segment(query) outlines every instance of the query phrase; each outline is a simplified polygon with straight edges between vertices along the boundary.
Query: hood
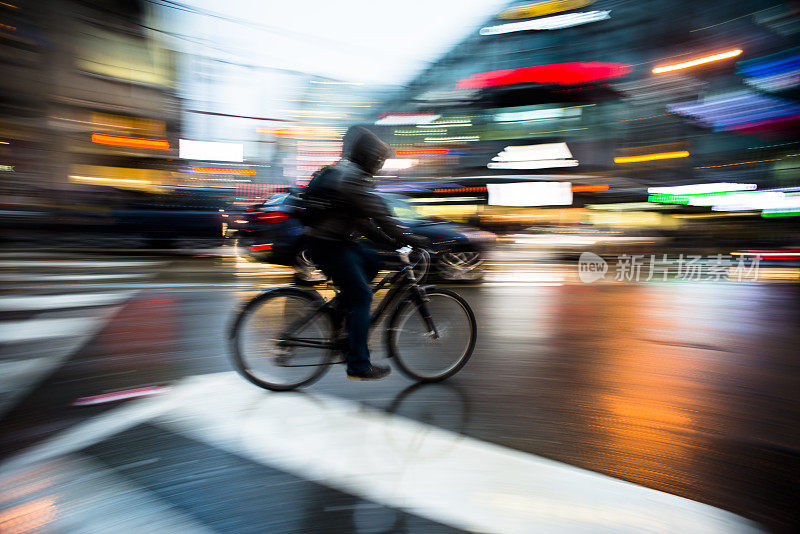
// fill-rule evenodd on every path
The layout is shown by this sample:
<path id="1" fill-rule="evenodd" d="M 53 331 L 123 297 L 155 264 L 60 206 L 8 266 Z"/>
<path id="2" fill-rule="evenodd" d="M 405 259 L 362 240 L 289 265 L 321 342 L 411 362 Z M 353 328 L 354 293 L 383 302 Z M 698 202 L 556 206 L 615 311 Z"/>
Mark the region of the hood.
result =
<path id="1" fill-rule="evenodd" d="M 343 148 L 342 153 L 343 157 L 356 164 L 363 170 L 371 175 L 379 171 L 383 165 L 385 160 L 395 153 L 387 144 L 382 141 L 371 131 L 364 127 L 358 126 L 354 126 L 349 128 L 343 139 Z"/>

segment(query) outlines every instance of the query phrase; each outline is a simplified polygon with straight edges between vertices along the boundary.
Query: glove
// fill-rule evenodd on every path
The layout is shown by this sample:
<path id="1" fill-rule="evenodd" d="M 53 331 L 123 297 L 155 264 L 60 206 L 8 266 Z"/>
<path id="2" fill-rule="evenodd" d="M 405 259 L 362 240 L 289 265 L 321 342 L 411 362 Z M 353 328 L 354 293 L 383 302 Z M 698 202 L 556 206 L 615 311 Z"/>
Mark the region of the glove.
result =
<path id="1" fill-rule="evenodd" d="M 415 248 L 423 249 L 429 247 L 430 243 L 428 239 L 424 237 L 419 236 L 412 234 L 404 236 L 403 243 L 409 245 Z"/>

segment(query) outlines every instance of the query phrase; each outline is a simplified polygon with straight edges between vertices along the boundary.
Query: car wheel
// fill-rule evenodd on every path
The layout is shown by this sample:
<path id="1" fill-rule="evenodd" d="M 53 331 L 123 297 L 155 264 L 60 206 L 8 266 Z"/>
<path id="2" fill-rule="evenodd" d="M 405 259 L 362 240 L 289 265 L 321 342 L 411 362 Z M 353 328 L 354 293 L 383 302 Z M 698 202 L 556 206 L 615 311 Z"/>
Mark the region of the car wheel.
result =
<path id="1" fill-rule="evenodd" d="M 484 265 L 482 253 L 473 249 L 468 251 L 444 252 L 439 255 L 437 266 L 438 274 L 442 279 L 450 281 L 475 281 L 480 280 L 483 276 Z"/>
<path id="2" fill-rule="evenodd" d="M 323 282 L 328 278 L 319 270 L 310 258 L 309 253 L 307 249 L 303 249 L 297 253 L 293 267 L 295 274 L 295 279 L 297 283 L 311 285 Z"/>

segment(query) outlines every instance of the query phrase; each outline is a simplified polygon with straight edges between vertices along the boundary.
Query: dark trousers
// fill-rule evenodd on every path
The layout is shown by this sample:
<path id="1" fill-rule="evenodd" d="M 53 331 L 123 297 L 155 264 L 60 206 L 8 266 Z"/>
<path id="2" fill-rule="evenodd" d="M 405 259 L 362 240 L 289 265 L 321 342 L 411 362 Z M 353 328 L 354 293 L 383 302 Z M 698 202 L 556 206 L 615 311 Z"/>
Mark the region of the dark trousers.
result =
<path id="1" fill-rule="evenodd" d="M 368 347 L 368 339 L 370 324 L 370 311 L 373 294 L 371 284 L 383 263 L 379 253 L 359 243 L 337 242 L 320 239 L 312 239 L 309 243 L 309 250 L 313 261 L 333 282 L 340 292 L 340 303 L 346 315 L 346 327 L 349 343 L 346 357 L 348 372 L 358 372 L 370 366 L 370 359 Z"/>

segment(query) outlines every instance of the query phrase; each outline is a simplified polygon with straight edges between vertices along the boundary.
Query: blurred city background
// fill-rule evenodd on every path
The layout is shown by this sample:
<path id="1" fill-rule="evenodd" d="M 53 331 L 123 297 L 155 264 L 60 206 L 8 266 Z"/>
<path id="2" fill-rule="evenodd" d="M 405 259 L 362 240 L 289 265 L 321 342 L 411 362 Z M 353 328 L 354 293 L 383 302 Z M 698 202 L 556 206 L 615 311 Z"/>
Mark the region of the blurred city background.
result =
<path id="1" fill-rule="evenodd" d="M 0 532 L 146 531 L 295 532 L 607 531 L 793 532 L 800 522 L 798 315 L 800 260 L 800 6 L 795 0 L 445 0 L 301 2 L 244 0 L 3 0 L 0 6 L 0 443 Z M 397 216 L 432 243 L 431 282 L 457 289 L 475 309 L 480 329 L 477 354 L 451 385 L 414 389 L 400 376 L 359 389 L 332 372 L 305 396 L 270 397 L 229 375 L 224 331 L 241 302 L 268 286 L 303 284 L 330 292 L 308 255 L 290 202 L 318 169 L 339 160 L 344 131 L 353 124 L 369 127 L 395 150 L 375 181 Z M 391 488 L 349 483 L 346 473 L 309 470 L 253 443 L 230 443 L 213 432 L 212 409 L 181 413 L 211 389 L 239 423 L 234 432 L 262 424 L 292 441 L 340 444 L 338 430 L 323 424 L 324 413 L 363 409 L 385 416 L 378 445 L 367 430 L 357 441 L 374 447 L 362 461 L 395 474 Z M 407 473 L 419 468 L 435 479 L 445 457 L 471 462 L 460 440 L 498 446 L 567 465 L 562 491 L 544 496 L 513 478 L 512 470 L 538 477 L 538 464 L 497 463 L 510 480 L 455 499 L 414 499 L 422 479 Z M 619 497 L 596 501 L 586 469 L 633 484 L 596 490 Z M 114 415 L 120 402 L 151 395 L 170 402 Z M 230 506 L 219 505 L 218 484 L 231 484 Z M 443 485 L 442 489 L 478 487 L 478 478 Z"/>

